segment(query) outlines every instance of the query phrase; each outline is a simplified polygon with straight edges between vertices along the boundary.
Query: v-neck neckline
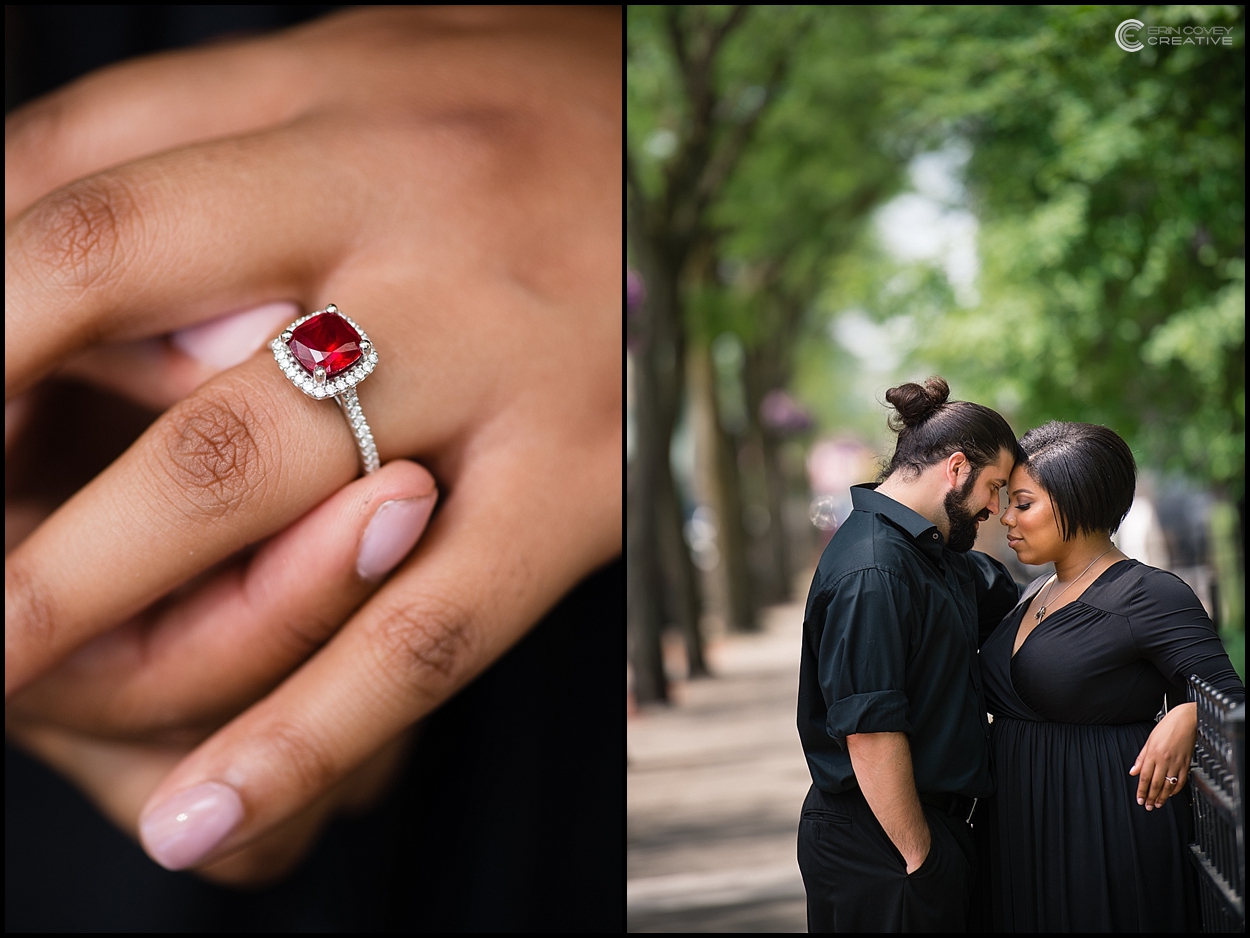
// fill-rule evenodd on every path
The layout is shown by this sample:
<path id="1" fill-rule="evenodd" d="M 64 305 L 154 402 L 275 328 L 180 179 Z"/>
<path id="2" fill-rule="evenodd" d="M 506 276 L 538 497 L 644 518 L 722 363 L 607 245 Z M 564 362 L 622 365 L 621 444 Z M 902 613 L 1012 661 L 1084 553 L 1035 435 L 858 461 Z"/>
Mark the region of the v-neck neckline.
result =
<path id="1" fill-rule="evenodd" d="M 1077 596 L 1057 609 L 1046 614 L 1041 621 L 1036 622 L 1017 647 L 1016 640 L 1019 634 L 1019 630 L 1024 624 L 1024 617 L 1029 614 L 1029 607 L 1032 603 L 1032 599 L 1024 605 L 1021 620 L 1012 636 L 1012 649 L 1009 660 L 1013 661 L 1025 644 L 1037 631 L 1042 625 L 1068 608 L 1083 601 L 1085 594 L 1097 584 L 1108 572 L 1121 563 L 1128 562 L 1133 558 L 1125 557 L 1124 559 L 1115 561 L 1098 574 Z M 1045 589 L 1044 585 L 1038 592 Z"/>

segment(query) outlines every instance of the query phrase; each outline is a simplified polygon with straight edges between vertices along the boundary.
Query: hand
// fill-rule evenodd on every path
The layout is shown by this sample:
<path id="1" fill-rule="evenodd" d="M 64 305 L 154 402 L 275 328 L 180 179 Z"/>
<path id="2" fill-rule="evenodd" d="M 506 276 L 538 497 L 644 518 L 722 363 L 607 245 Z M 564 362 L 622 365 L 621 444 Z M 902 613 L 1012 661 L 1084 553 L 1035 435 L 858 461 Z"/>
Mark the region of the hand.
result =
<path id="1" fill-rule="evenodd" d="M 1149 811 L 1163 806 L 1169 798 L 1176 795 L 1186 783 L 1197 737 L 1196 703 L 1187 703 L 1173 707 L 1154 727 L 1128 774 L 1140 777 L 1136 802 Z M 1169 777 L 1178 778 L 1176 783 L 1168 782 Z"/>
<path id="2" fill-rule="evenodd" d="M 183 866 L 211 864 L 293 819 L 495 659 L 576 581 L 620 550 L 620 132 L 619 15 L 596 10 L 404 10 L 351 10 L 281 36 L 157 57 L 104 71 L 25 111 L 6 130 L 6 400 L 71 359 L 279 298 L 313 309 L 332 299 L 371 331 L 383 362 L 360 394 L 384 460 L 413 455 L 430 465 L 446 497 L 419 550 L 333 638 L 278 688 L 183 757 L 143 807 L 145 829 L 160 830 L 171 802 L 201 784 L 230 802 L 238 821 Z M 167 412 L 117 461 L 36 530 L 6 561 L 6 695 L 30 684 L 80 647 L 246 547 L 282 531 L 351 479 L 357 458 L 338 411 L 300 397 L 262 354 L 210 380 Z M 309 605 L 337 602 L 334 585 L 296 570 Z"/>
<path id="3" fill-rule="evenodd" d="M 396 459 L 378 472 L 352 483 L 270 542 L 223 565 L 201 584 L 79 647 L 71 657 L 15 695 L 6 706 L 6 735 L 74 781 L 106 816 L 137 838 L 139 810 L 165 774 L 217 727 L 262 696 L 322 643 L 316 623 L 328 610 L 301 611 L 301 592 L 283 571 L 319 569 L 325 578 L 341 582 L 344 596 L 363 599 L 374 587 L 357 575 L 357 554 L 365 527 L 389 495 L 417 495 L 421 507 L 410 535 L 416 538 L 433 501 L 433 480 L 423 468 Z M 112 460 L 153 417 L 86 388 L 62 385 L 49 387 L 26 413 L 6 413 L 6 543 L 19 540 L 52 512 L 50 507 Z M 290 820 L 227 857 L 196 872 L 218 883 L 257 885 L 279 878 L 299 860 L 326 820 L 339 813 L 366 807 L 399 771 L 406 733 Z M 75 434 L 77 444 L 65 452 L 50 444 L 58 435 L 39 432 L 44 425 Z"/>
<path id="4" fill-rule="evenodd" d="M 904 853 L 904 858 L 906 862 L 906 872 L 909 876 L 923 865 L 931 848 L 931 832 L 927 825 L 919 840 L 914 842 L 908 853 Z"/>

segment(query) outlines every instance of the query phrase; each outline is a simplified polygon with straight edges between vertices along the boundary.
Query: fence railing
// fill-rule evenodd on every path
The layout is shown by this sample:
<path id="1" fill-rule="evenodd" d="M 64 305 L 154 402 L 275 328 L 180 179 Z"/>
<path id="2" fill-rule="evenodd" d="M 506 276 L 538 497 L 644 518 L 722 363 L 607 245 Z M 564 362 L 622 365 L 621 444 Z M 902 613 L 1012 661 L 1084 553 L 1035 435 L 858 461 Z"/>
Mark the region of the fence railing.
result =
<path id="1" fill-rule="evenodd" d="M 1191 857 L 1198 869 L 1199 889 L 1204 932 L 1243 932 L 1245 921 L 1244 803 L 1242 798 L 1244 778 L 1245 703 L 1236 704 L 1195 675 L 1189 680 L 1189 699 L 1197 703 L 1197 742 L 1190 774 L 1194 824 L 1193 841 L 1190 845 Z"/>

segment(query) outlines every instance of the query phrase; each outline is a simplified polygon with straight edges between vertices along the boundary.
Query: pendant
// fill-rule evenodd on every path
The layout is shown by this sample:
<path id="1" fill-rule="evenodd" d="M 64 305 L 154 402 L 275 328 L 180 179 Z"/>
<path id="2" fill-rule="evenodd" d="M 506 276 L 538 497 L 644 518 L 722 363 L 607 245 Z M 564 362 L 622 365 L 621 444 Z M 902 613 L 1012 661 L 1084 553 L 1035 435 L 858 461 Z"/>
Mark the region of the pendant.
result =
<path id="1" fill-rule="evenodd" d="M 1046 607 L 1042 606 L 1035 614 L 1035 620 L 1040 622 L 1046 613 Z"/>

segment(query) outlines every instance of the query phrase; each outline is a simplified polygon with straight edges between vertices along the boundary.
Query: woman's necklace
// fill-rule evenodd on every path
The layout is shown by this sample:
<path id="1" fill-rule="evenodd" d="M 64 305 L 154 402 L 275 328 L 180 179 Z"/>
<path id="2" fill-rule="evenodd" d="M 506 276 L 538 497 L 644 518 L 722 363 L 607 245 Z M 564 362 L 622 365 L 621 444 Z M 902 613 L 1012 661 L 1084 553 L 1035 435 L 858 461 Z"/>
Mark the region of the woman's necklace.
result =
<path id="1" fill-rule="evenodd" d="M 1114 549 L 1114 546 L 1101 554 L 1092 561 L 1079 576 L 1072 581 L 1055 597 L 1055 601 L 1062 597 L 1072 585 L 1084 576 L 1100 558 Z M 1035 614 L 1035 620 L 1040 622 L 1046 614 L 1050 601 L 1047 599 Z M 1047 592 L 1057 580 L 1057 572 L 1051 582 L 1047 584 Z"/>

